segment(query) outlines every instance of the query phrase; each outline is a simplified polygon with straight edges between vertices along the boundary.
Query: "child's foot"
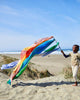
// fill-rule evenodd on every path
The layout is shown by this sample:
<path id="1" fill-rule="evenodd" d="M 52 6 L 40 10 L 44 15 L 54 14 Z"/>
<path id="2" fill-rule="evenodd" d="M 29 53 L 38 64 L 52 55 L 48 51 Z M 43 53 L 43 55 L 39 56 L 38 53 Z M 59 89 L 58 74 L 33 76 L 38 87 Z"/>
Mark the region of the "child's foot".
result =
<path id="1" fill-rule="evenodd" d="M 72 86 L 79 86 L 77 84 L 73 84 Z"/>
<path id="2" fill-rule="evenodd" d="M 78 86 L 77 82 L 74 82 L 76 83 L 71 86 Z"/>

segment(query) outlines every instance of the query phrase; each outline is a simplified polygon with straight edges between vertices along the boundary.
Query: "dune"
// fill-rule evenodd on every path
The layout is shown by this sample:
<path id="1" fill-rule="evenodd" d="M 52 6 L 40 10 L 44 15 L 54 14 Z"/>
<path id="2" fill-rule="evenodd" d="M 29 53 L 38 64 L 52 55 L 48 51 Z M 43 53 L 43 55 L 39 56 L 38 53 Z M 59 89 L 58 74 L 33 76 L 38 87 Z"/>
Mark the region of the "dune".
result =
<path id="1" fill-rule="evenodd" d="M 38 56 L 34 56 L 31 60 L 31 61 L 33 64 L 33 66 L 31 66 L 40 71 L 43 71 L 47 69 L 51 74 L 57 74 L 61 73 L 64 67 L 69 66 L 70 66 L 70 58 L 66 58 L 68 59 L 64 58 L 62 55 L 58 55 L 54 54 L 56 55 L 49 55 L 44 57 Z M 6 54 L 6 56 L 12 57 L 18 59 L 20 59 L 20 55 L 18 54 Z"/>
<path id="2" fill-rule="evenodd" d="M 34 80 L 22 80 L 18 78 L 18 79 L 13 80 L 12 86 L 11 86 L 6 83 L 9 77 L 9 76 L 6 75 L 0 72 L 0 100 L 80 100 L 80 82 L 78 82 L 78 86 L 77 87 L 73 86 L 72 87 L 73 81 L 73 79 L 65 79 L 62 73 L 61 73 L 63 68 L 68 65 L 70 64 L 70 59 L 65 60 L 65 58 L 63 56 L 59 55 L 55 55 L 51 56 L 51 55 L 49 56 L 44 57 L 46 58 L 42 58 L 38 56 L 34 57 L 31 61 L 33 64 L 34 62 L 33 67 L 39 69 L 37 70 L 41 70 L 48 69 L 51 73 L 55 73 L 55 76 L 48 77 Z M 13 57 L 15 56 L 18 60 L 19 56 L 19 55 L 7 55 Z"/>

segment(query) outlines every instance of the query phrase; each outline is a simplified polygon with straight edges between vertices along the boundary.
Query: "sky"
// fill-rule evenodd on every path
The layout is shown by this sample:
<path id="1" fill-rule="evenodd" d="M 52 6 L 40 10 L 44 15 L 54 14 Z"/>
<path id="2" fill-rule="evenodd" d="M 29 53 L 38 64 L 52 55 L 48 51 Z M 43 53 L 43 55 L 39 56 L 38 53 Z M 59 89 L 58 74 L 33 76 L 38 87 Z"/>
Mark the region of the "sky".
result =
<path id="1" fill-rule="evenodd" d="M 0 51 L 18 50 L 21 50 L 26 47 L 31 45 L 37 40 L 41 38 L 52 36 L 54 36 L 58 42 L 59 42 L 62 49 L 64 48 L 69 49 L 67 48 L 72 48 L 73 45 L 76 44 L 80 45 L 80 0 L 0 0 Z"/>

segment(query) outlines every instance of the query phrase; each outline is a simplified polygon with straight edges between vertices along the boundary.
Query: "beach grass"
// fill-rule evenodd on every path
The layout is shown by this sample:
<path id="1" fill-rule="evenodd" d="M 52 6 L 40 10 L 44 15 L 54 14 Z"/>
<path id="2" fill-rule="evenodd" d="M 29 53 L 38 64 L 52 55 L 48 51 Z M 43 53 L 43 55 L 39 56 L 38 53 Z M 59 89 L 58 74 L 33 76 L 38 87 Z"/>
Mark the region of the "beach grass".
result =
<path id="1" fill-rule="evenodd" d="M 15 61 L 19 59 L 14 58 L 4 55 L 0 55 L 1 60 L 0 61 L 0 67 L 4 64 L 7 64 Z M 9 77 L 10 75 L 11 74 L 13 69 L 9 69 L 1 70 L 0 68 L 0 73 L 1 72 L 8 75 Z"/>
<path id="2" fill-rule="evenodd" d="M 64 68 L 63 69 L 64 78 L 66 79 L 71 78 L 73 78 L 72 74 L 72 70 L 71 66 L 67 65 L 69 66 L 67 66 Z M 79 67 L 77 75 L 78 80 L 80 80 L 80 67 Z"/>

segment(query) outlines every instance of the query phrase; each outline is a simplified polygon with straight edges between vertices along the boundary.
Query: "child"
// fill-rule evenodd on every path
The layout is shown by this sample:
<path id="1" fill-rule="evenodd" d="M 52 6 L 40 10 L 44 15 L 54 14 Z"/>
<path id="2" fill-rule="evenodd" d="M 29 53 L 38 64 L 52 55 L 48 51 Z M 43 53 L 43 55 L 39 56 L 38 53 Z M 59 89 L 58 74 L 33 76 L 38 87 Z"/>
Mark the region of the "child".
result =
<path id="1" fill-rule="evenodd" d="M 62 49 L 61 52 L 65 58 L 72 56 L 71 57 L 71 63 L 72 69 L 73 77 L 75 81 L 75 84 L 72 86 L 77 86 L 78 85 L 77 80 L 77 74 L 79 66 L 80 54 L 78 53 L 79 49 L 79 45 L 73 45 L 73 49 L 72 47 L 73 52 L 72 52 L 68 55 L 66 55 L 63 51 Z"/>

